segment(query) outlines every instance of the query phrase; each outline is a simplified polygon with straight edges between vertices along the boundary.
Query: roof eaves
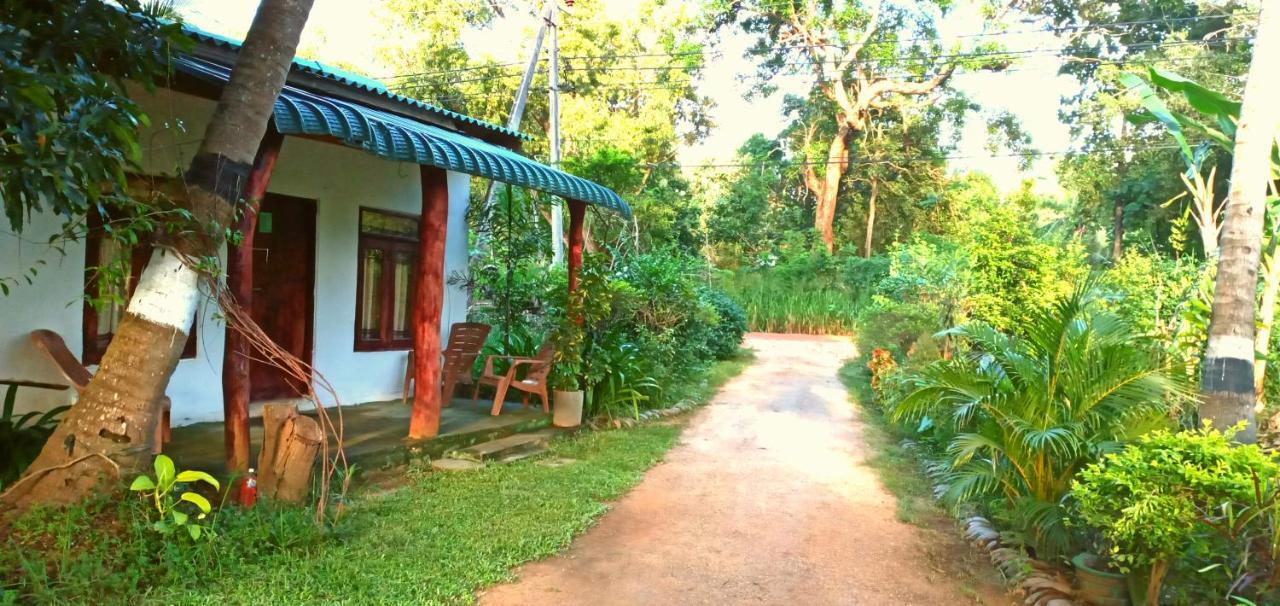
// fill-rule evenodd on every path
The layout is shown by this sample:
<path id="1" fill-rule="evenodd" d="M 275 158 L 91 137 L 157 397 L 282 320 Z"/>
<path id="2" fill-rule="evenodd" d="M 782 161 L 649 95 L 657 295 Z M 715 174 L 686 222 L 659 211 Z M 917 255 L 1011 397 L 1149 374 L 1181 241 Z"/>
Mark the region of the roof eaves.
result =
<path id="1" fill-rule="evenodd" d="M 293 64 L 298 71 L 332 81 L 342 85 L 379 96 L 395 102 L 451 120 L 496 133 L 522 141 L 531 141 L 532 137 L 517 130 L 504 127 L 451 110 L 393 92 L 379 81 L 345 70 L 307 59 L 295 58 Z M 212 33 L 188 24 L 183 24 L 184 30 L 199 42 L 238 52 L 242 42 L 232 38 Z"/>

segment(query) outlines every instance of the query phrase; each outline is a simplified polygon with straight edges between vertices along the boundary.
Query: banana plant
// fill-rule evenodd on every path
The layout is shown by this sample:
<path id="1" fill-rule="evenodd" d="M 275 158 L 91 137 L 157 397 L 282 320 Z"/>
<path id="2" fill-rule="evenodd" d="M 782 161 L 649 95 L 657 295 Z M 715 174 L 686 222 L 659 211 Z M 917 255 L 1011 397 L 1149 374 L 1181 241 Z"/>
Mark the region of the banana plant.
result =
<path id="1" fill-rule="evenodd" d="M 1221 231 L 1225 200 L 1212 200 L 1214 173 L 1212 169 L 1207 180 L 1201 174 L 1201 165 L 1210 146 L 1215 146 L 1225 153 L 1232 153 L 1242 103 L 1170 71 L 1150 67 L 1145 78 L 1137 73 L 1121 74 L 1120 82 L 1138 96 L 1144 112 L 1128 116 L 1130 121 L 1139 124 L 1157 122 L 1163 125 L 1176 142 L 1188 170 L 1181 178 L 1192 198 L 1192 214 L 1201 232 L 1206 257 L 1212 257 L 1218 249 L 1217 240 Z M 1277 301 L 1280 297 L 1280 214 L 1280 195 L 1275 184 L 1280 177 L 1280 146 L 1273 146 L 1271 166 L 1271 194 L 1267 201 L 1261 265 L 1262 287 L 1258 296 L 1257 327 L 1255 331 L 1255 361 L 1254 380 L 1255 396 L 1261 404 L 1267 360 Z M 1159 93 L 1179 95 L 1199 116 L 1172 110 Z M 1193 149 L 1187 137 L 1188 133 L 1196 133 L 1205 140 Z"/>

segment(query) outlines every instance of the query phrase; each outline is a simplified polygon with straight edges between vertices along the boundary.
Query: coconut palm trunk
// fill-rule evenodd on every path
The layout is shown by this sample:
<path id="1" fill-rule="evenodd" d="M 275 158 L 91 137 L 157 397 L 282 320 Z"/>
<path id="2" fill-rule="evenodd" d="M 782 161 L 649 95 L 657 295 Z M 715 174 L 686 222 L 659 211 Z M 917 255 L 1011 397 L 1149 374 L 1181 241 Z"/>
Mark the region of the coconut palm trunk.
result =
<path id="1" fill-rule="evenodd" d="M 34 503 L 76 502 L 97 489 L 105 476 L 115 476 L 138 465 L 148 457 L 159 416 L 158 403 L 178 362 L 199 298 L 199 275 L 193 265 L 218 256 L 225 230 L 231 224 L 254 156 L 290 67 L 313 0 L 262 0 L 200 147 L 185 175 L 185 190 L 175 193 L 175 202 L 190 213 L 192 222 L 156 233 L 157 246 L 94 377 L 21 479 L 3 495 L 3 500 L 21 510 Z"/>
<path id="2" fill-rule="evenodd" d="M 1270 156 L 1280 118 L 1280 81 L 1273 73 L 1280 60 L 1280 8 L 1264 3 L 1262 10 L 1235 138 L 1230 187 L 1218 261 L 1208 340 L 1203 364 L 1201 417 L 1223 429 L 1244 421 L 1246 428 L 1236 436 L 1241 443 L 1256 442 L 1254 363 L 1255 307 L 1263 234 L 1266 194 L 1270 177 Z"/>

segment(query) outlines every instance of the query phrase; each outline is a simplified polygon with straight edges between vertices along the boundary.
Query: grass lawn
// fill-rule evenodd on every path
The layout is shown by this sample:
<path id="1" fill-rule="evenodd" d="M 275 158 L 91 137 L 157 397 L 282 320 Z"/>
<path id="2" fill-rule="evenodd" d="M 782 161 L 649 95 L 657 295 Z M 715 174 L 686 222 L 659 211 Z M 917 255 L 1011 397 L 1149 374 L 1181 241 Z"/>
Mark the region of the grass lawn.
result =
<path id="1" fill-rule="evenodd" d="M 416 469 L 397 470 L 405 479 L 390 490 L 370 485 L 355 490 L 343 519 L 332 530 L 317 530 L 306 510 L 258 508 L 221 514 L 216 522 L 217 540 L 193 542 L 182 536 L 164 540 L 147 526 L 143 506 L 133 499 L 106 499 L 69 510 L 38 511 L 16 523 L 0 539 L 0 571 L 6 587 L 0 590 L 0 606 L 21 597 L 20 603 L 277 604 L 468 604 L 478 589 L 510 578 L 513 566 L 559 552 L 607 510 L 608 504 L 632 488 L 675 442 L 681 427 L 675 422 L 610 431 L 586 432 L 552 442 L 552 457 L 449 474 Z M 703 382 L 685 388 L 680 396 L 703 401 L 750 363 L 750 351 L 714 365 Z"/>
<path id="2" fill-rule="evenodd" d="M 632 487 L 674 442 L 680 429 L 669 425 L 653 425 L 627 430 L 588 433 L 553 443 L 554 456 L 575 460 L 560 467 L 529 461 L 455 474 L 427 473 L 391 493 L 358 500 L 334 535 L 313 549 L 280 552 L 266 559 L 222 571 L 205 584 L 175 591 L 158 591 L 151 601 L 168 604 L 291 603 L 432 604 L 470 603 L 474 590 L 510 578 L 510 569 L 518 564 L 558 552 L 607 509 L 605 502 L 616 498 Z"/>

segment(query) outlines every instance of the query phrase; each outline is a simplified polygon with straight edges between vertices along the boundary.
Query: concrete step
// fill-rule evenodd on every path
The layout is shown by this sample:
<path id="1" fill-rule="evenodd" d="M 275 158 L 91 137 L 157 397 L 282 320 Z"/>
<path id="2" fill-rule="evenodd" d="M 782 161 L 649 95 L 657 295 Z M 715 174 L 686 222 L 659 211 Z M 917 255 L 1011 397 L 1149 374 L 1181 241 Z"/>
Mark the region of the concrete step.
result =
<path id="1" fill-rule="evenodd" d="M 550 438 L 556 434 L 553 430 L 542 430 L 535 432 L 516 434 L 446 452 L 446 458 L 466 460 L 483 463 L 488 462 L 508 462 L 525 458 L 546 452 Z"/>

